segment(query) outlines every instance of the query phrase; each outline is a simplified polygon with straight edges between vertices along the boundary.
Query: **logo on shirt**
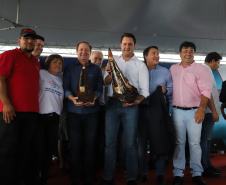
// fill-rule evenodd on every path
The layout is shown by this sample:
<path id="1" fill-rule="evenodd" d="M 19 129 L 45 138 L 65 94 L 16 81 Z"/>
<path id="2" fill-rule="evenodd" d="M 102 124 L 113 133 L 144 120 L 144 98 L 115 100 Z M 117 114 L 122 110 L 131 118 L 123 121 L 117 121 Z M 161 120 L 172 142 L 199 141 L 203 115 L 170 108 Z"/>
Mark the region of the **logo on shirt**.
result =
<path id="1" fill-rule="evenodd" d="M 52 89 L 53 88 L 59 90 L 61 89 L 61 86 L 58 84 L 57 84 L 55 80 L 51 80 L 53 81 L 49 81 L 49 83 Z"/>
<path id="2" fill-rule="evenodd" d="M 46 87 L 45 90 L 46 91 L 50 92 L 59 96 L 62 96 L 62 91 L 61 93 L 62 86 L 61 86 L 58 84 L 57 84 L 55 80 L 51 80 L 53 81 L 48 81 L 48 82 L 50 86 L 51 87 Z"/>

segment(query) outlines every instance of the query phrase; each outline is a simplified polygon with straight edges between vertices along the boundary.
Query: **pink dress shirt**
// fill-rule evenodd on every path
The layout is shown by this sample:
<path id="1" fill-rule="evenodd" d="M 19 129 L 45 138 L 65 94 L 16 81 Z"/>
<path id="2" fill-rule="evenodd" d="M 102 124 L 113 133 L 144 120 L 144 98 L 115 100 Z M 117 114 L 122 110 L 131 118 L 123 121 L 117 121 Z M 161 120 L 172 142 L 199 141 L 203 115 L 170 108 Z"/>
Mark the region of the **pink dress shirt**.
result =
<path id="1" fill-rule="evenodd" d="M 199 107 L 201 100 L 201 96 L 203 95 L 208 98 L 212 97 L 211 96 L 212 83 L 211 78 L 211 74 L 207 68 L 201 64 L 198 64 L 194 62 L 192 64 L 186 67 L 183 67 L 181 63 L 177 64 L 171 66 L 170 71 L 172 76 L 173 84 L 173 97 L 172 104 L 173 106 L 188 107 Z"/>

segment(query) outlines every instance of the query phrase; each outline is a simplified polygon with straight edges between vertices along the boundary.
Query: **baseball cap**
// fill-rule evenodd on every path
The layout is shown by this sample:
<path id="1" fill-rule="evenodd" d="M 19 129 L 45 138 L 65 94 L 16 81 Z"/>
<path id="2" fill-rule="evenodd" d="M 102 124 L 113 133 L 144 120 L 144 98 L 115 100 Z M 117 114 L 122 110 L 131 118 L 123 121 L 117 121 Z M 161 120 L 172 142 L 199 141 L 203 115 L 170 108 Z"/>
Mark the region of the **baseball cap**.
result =
<path id="1" fill-rule="evenodd" d="M 27 35 L 33 36 L 35 39 L 37 37 L 36 32 L 34 30 L 27 28 L 26 29 L 22 29 L 20 33 L 20 37 L 23 37 Z"/>

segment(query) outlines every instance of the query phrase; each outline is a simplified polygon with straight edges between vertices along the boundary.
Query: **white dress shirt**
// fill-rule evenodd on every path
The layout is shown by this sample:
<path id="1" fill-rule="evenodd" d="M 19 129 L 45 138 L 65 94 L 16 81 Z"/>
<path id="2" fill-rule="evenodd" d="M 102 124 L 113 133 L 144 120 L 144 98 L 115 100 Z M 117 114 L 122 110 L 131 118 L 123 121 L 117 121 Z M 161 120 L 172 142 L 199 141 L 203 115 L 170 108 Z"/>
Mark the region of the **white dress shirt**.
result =
<path id="1" fill-rule="evenodd" d="M 219 116 L 221 113 L 219 99 L 219 94 L 217 88 L 216 82 L 213 74 L 211 69 L 208 65 L 204 64 L 203 65 L 207 67 L 211 74 L 212 88 L 212 94 L 215 107 L 218 114 Z M 212 113 L 212 112 L 208 106 L 207 106 L 205 114 L 206 113 Z"/>
<path id="2" fill-rule="evenodd" d="M 127 78 L 130 84 L 137 88 L 139 94 L 145 97 L 149 96 L 149 75 L 147 67 L 144 62 L 140 60 L 134 55 L 129 61 L 125 61 L 122 56 L 122 55 L 118 56 L 114 56 L 115 61 L 125 77 Z M 110 98 L 113 94 L 112 84 L 111 83 L 108 87 L 107 97 L 108 96 L 110 96 Z M 104 78 L 108 75 L 107 71 L 104 76 Z"/>

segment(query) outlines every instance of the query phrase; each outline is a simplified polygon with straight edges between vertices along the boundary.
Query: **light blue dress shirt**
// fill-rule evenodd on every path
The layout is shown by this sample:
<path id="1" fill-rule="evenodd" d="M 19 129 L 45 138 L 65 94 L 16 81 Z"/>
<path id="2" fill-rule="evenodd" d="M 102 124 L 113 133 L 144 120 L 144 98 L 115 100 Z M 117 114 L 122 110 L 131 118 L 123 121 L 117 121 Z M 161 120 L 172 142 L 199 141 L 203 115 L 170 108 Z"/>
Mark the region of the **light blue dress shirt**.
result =
<path id="1" fill-rule="evenodd" d="M 159 65 L 157 65 L 155 69 L 149 70 L 151 69 L 148 69 L 149 75 L 149 91 L 150 95 L 155 91 L 158 85 L 159 84 L 160 84 L 167 89 L 167 93 L 165 95 L 169 97 L 170 96 L 171 96 L 173 91 L 173 87 L 172 78 L 169 70 L 166 68 Z M 141 103 L 145 104 L 149 104 L 148 102 L 148 98 L 147 98 Z"/>

